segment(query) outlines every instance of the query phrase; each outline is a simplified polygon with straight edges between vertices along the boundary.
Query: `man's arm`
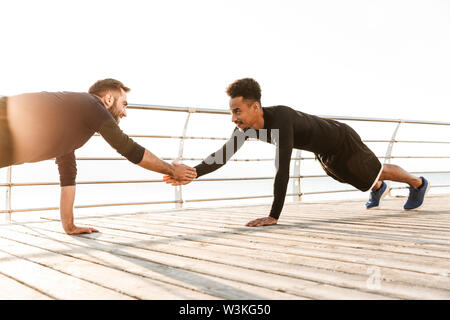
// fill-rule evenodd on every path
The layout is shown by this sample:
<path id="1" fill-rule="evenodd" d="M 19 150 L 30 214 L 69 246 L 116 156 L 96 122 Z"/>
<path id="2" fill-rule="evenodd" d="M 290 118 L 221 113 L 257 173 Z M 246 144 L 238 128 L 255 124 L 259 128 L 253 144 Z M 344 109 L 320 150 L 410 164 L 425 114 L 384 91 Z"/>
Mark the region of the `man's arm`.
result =
<path id="1" fill-rule="evenodd" d="M 198 165 L 194 168 L 197 170 L 197 178 L 203 175 L 208 174 L 220 168 L 227 163 L 230 158 L 241 148 L 244 143 L 246 139 L 245 133 L 241 131 L 236 127 L 233 132 L 229 140 L 218 150 L 210 155 Z"/>
<path id="2" fill-rule="evenodd" d="M 287 188 L 289 180 L 290 164 L 291 157 L 292 151 L 292 146 L 282 147 L 278 150 L 279 162 L 274 182 L 274 198 L 271 209 L 270 214 L 271 218 L 278 219 L 281 213 L 285 201 L 285 197 L 287 192 Z"/>
<path id="3" fill-rule="evenodd" d="M 233 132 L 229 140 L 219 149 L 215 152 L 211 154 L 204 160 L 198 165 L 194 167 L 196 169 L 197 179 L 201 176 L 205 175 L 217 170 L 227 163 L 230 158 L 240 149 L 246 140 L 247 136 L 236 127 Z M 166 183 L 171 184 L 174 186 L 180 185 L 184 185 L 191 182 L 191 180 L 175 179 L 169 176 L 164 176 L 163 179 Z"/>
<path id="4" fill-rule="evenodd" d="M 75 196 L 75 192 L 76 188 L 75 185 L 61 187 L 60 210 L 61 221 L 65 232 L 70 235 L 87 233 L 98 232 L 98 230 L 94 228 L 88 227 L 77 227 L 74 223 L 73 212 L 73 208 Z"/>
<path id="5" fill-rule="evenodd" d="M 274 181 L 274 198 L 269 216 L 267 217 L 256 219 L 246 224 L 246 225 L 251 227 L 258 226 L 272 225 L 277 224 L 281 212 L 284 205 L 289 179 L 290 164 L 293 146 L 293 128 L 291 123 L 290 123 L 288 119 L 283 120 L 283 125 L 280 124 L 281 129 L 279 129 L 279 137 L 277 143 L 275 164 L 276 166 L 276 173 Z"/>
<path id="6" fill-rule="evenodd" d="M 77 234 L 98 232 L 98 229 L 78 227 L 74 224 L 73 211 L 73 207 L 75 196 L 76 184 L 75 182 L 77 171 L 75 156 L 73 150 L 72 152 L 56 158 L 56 162 L 58 166 L 60 177 L 61 194 L 60 197 L 60 215 L 64 231 L 68 234 Z"/>
<path id="7" fill-rule="evenodd" d="M 253 220 L 245 225 L 250 227 L 272 225 L 277 224 L 281 212 L 284 205 L 289 179 L 290 162 L 292 151 L 292 147 L 284 147 L 277 150 L 279 158 L 279 162 L 276 175 L 274 181 L 274 198 L 269 216 L 268 217 L 260 218 Z"/>
<path id="8" fill-rule="evenodd" d="M 190 181 L 196 177 L 196 173 L 194 169 L 182 164 L 175 164 L 177 163 L 170 164 L 160 159 L 145 148 L 142 160 L 137 164 L 146 169 L 174 177 L 174 179 L 186 180 Z"/>

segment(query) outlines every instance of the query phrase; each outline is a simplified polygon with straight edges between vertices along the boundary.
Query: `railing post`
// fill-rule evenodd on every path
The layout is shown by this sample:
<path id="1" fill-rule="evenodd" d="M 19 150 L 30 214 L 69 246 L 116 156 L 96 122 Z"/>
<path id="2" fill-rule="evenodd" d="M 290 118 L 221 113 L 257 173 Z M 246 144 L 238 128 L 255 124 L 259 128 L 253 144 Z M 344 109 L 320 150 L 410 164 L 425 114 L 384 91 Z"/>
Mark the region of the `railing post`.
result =
<path id="1" fill-rule="evenodd" d="M 302 150 L 297 149 L 299 150 L 296 151 L 296 156 L 294 157 L 298 158 L 294 161 L 294 176 L 299 178 L 294 178 L 293 185 L 293 193 L 297 193 L 297 201 L 301 201 L 302 200 L 301 187 L 300 173 L 301 157 Z"/>
<path id="2" fill-rule="evenodd" d="M 396 141 L 397 140 L 395 140 L 400 126 L 402 122 L 402 120 L 400 120 L 397 125 L 392 135 L 390 142 L 389 142 L 385 156 L 384 164 L 390 164 L 391 160 L 392 153 L 393 147 Z M 389 191 L 388 195 L 392 197 L 390 188 Z M 388 180 L 388 187 L 390 187 L 390 183 Z"/>
<path id="3" fill-rule="evenodd" d="M 182 159 L 184 151 L 184 142 L 186 135 L 189 122 L 191 113 L 195 112 L 195 108 L 189 108 L 188 113 L 183 130 L 182 137 L 180 141 L 178 157 L 178 159 Z M 175 202 L 176 200 L 175 207 L 178 208 L 182 208 L 183 206 L 182 187 L 181 185 L 175 187 Z"/>

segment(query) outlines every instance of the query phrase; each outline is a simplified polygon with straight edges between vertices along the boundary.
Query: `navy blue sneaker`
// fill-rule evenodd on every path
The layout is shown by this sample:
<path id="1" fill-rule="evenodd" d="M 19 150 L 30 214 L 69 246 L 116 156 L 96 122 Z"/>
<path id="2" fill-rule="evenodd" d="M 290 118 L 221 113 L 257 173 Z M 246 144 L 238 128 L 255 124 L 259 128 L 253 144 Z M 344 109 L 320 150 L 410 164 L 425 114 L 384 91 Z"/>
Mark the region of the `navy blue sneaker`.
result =
<path id="1" fill-rule="evenodd" d="M 380 201 L 388 194 L 389 190 L 389 189 L 387 185 L 383 180 L 381 187 L 377 190 L 373 190 L 370 192 L 370 196 L 368 201 L 367 201 L 365 205 L 367 209 L 371 209 L 379 207 Z"/>
<path id="2" fill-rule="evenodd" d="M 419 209 L 423 204 L 424 198 L 429 189 L 430 186 L 428 180 L 423 177 L 419 177 L 421 178 L 423 182 L 421 187 L 417 188 L 409 187 L 410 192 L 409 193 L 408 199 L 404 206 L 404 210 L 408 210 Z"/>

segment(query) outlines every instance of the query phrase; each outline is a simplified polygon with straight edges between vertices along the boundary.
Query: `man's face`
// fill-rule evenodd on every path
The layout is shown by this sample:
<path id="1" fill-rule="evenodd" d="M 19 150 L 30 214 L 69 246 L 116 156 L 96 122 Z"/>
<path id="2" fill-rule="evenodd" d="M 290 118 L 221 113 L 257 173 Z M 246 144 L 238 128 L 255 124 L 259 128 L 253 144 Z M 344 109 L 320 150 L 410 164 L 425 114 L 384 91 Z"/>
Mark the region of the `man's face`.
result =
<path id="1" fill-rule="evenodd" d="M 112 105 L 108 110 L 116 121 L 118 123 L 119 123 L 122 117 L 126 117 L 127 116 L 126 109 L 128 104 L 127 101 L 127 96 L 124 90 L 122 88 L 120 93 L 113 93 L 114 101 Z"/>
<path id="2" fill-rule="evenodd" d="M 236 97 L 231 99 L 230 100 L 229 106 L 232 116 L 232 122 L 236 124 L 239 129 L 244 130 L 252 127 L 257 117 L 257 113 L 255 112 L 259 107 L 257 102 L 253 102 L 243 99 L 243 97 Z"/>

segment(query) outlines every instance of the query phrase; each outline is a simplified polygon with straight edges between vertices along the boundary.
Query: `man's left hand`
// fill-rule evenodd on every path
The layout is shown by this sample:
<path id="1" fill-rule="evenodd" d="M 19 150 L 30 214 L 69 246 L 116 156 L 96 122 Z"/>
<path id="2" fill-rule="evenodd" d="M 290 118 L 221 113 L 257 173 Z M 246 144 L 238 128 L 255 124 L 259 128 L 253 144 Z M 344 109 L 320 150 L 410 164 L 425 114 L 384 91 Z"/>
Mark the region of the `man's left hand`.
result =
<path id="1" fill-rule="evenodd" d="M 278 220 L 269 216 L 270 217 L 259 218 L 251 221 L 246 224 L 246 226 L 253 227 L 265 226 L 272 225 L 276 225 Z"/>
<path id="2" fill-rule="evenodd" d="M 99 232 L 97 229 L 90 227 L 78 227 L 74 225 L 72 227 L 68 227 L 64 228 L 66 233 L 69 235 L 88 234 Z"/>

